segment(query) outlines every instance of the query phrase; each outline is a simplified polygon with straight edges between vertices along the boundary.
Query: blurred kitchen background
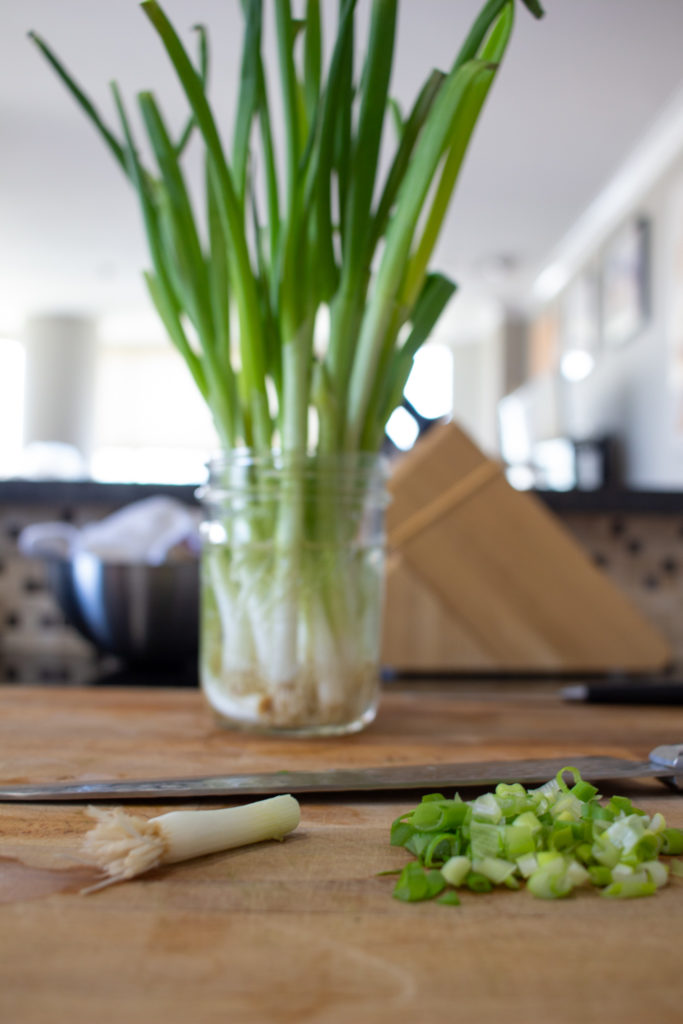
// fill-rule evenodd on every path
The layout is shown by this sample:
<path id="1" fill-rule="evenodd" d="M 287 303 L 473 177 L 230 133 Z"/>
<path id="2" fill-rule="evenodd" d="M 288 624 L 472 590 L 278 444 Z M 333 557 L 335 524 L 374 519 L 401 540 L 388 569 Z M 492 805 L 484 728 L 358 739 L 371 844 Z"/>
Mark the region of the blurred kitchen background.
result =
<path id="1" fill-rule="evenodd" d="M 513 41 L 474 138 L 434 264 L 459 282 L 459 291 L 417 361 L 402 406 L 392 417 L 389 433 L 394 452 L 411 449 L 421 429 L 452 415 L 488 455 L 504 460 L 509 481 L 518 489 L 535 488 L 562 517 L 592 557 L 662 627 L 683 657 L 683 634 L 676 611 L 683 593 L 683 502 L 683 191 L 683 3 L 679 0 L 545 0 L 546 18 L 538 23 L 519 4 Z M 0 622 L 7 647 L 52 650 L 61 621 L 38 570 L 16 556 L 15 541 L 24 525 L 49 517 L 84 523 L 147 493 L 173 493 L 190 502 L 216 441 L 208 414 L 151 310 L 141 278 L 148 259 L 135 197 L 101 141 L 26 35 L 31 28 L 48 40 L 111 123 L 114 115 L 108 82 L 115 77 L 127 97 L 152 87 L 173 125 L 185 124 L 186 106 L 153 30 L 134 0 L 7 0 L 0 7 Z M 402 0 L 393 93 L 406 108 L 431 67 L 448 68 L 481 0 Z M 197 22 L 209 25 L 212 47 L 211 92 L 229 133 L 239 64 L 240 0 L 165 0 L 163 7 L 188 40 Z M 335 18 L 338 0 L 323 0 L 324 15 Z M 59 634 L 67 649 L 80 650 L 78 637 Z M 275 60 L 271 26 L 267 27 L 266 53 Z"/>

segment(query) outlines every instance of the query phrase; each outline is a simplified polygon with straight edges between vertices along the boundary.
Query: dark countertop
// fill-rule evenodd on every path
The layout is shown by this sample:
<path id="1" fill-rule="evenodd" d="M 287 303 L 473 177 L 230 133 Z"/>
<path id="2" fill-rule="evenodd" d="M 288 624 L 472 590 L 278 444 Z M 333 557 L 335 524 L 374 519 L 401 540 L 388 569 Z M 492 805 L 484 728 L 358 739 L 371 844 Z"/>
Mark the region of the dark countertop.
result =
<path id="1" fill-rule="evenodd" d="M 624 489 L 604 489 L 606 490 L 586 491 L 576 490 L 564 492 L 542 491 L 533 492 L 546 503 L 548 507 L 559 514 L 574 513 L 598 513 L 661 514 L 668 515 L 683 514 L 683 492 L 630 490 Z"/>
<path id="2" fill-rule="evenodd" d="M 49 504 L 66 505 L 123 505 L 157 495 L 166 495 L 190 504 L 195 503 L 196 485 L 117 483 L 105 483 L 92 480 L 66 481 L 8 479 L 0 481 L 0 504 L 13 505 Z"/>
<path id="3" fill-rule="evenodd" d="M 189 504 L 196 503 L 196 485 L 104 483 L 90 480 L 76 481 L 38 481 L 19 479 L 0 480 L 0 504 L 11 505 L 53 504 L 62 505 L 93 505 L 120 506 L 155 495 L 167 495 Z M 579 513 L 683 514 L 683 492 L 605 489 L 596 491 L 577 490 L 565 492 L 541 491 L 532 491 L 551 509 L 558 514 Z"/>

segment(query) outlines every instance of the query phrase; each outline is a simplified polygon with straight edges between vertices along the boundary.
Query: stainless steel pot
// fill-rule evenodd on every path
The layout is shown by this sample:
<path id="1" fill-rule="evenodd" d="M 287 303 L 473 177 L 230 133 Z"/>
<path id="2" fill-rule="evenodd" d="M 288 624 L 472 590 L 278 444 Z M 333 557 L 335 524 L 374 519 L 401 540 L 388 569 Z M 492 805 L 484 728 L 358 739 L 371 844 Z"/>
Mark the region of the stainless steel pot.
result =
<path id="1" fill-rule="evenodd" d="M 67 559 L 50 559 L 47 563 L 48 579 L 67 621 L 98 647 L 131 662 L 154 664 L 171 664 L 196 654 L 198 646 L 199 588 L 199 566 L 196 560 L 170 562 L 160 565 L 132 564 L 106 562 L 89 552 L 80 552 Z"/>

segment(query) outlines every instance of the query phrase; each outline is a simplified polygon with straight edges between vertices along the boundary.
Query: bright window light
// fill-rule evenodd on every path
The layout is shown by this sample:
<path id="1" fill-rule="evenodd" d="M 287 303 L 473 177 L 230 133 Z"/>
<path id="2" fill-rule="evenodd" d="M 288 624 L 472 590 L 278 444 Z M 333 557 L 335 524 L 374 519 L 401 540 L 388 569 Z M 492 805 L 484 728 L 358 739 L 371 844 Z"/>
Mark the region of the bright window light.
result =
<path id="1" fill-rule="evenodd" d="M 453 407 L 453 356 L 451 350 L 445 345 L 434 342 L 426 345 L 417 352 L 404 393 L 406 398 L 420 415 L 428 419 L 434 419 L 450 415 Z"/>
<path id="2" fill-rule="evenodd" d="M 533 460 L 536 468 L 537 484 L 541 488 L 559 491 L 571 490 L 576 484 L 576 475 L 574 445 L 567 439 L 561 437 L 537 443 L 534 447 Z"/>
<path id="3" fill-rule="evenodd" d="M 396 447 L 404 451 L 409 450 L 415 443 L 419 434 L 419 425 L 413 416 L 403 407 L 398 407 L 391 415 L 387 423 L 386 432 L 389 437 Z"/>
<path id="4" fill-rule="evenodd" d="M 579 382 L 587 378 L 594 369 L 595 362 L 594 358 L 589 352 L 578 349 L 574 349 L 567 352 L 562 356 L 560 367 L 562 375 L 565 379 L 573 383 Z"/>
<path id="5" fill-rule="evenodd" d="M 96 381 L 93 453 L 89 461 L 91 474 L 94 479 L 110 482 L 196 484 L 206 478 L 205 462 L 219 446 L 207 406 L 201 398 L 180 358 L 170 345 L 140 344 L 127 343 L 100 345 Z"/>
<path id="6" fill-rule="evenodd" d="M 213 449 L 217 447 L 216 435 L 208 408 L 202 399 L 182 361 L 170 345 L 141 345 L 101 346 L 99 350 L 95 386 L 94 448 L 175 448 Z"/>
<path id="7" fill-rule="evenodd" d="M 165 448 L 160 446 L 136 448 L 135 447 L 101 447 L 94 452 L 90 462 L 92 478 L 101 482 L 133 483 L 188 484 L 199 484 L 206 478 L 205 466 L 210 453 L 186 448 Z"/>
<path id="8" fill-rule="evenodd" d="M 533 489 L 535 482 L 535 476 L 532 468 L 525 466 L 510 466 L 505 471 L 505 475 L 508 482 L 515 490 L 522 491 Z"/>
<path id="9" fill-rule="evenodd" d="M 524 403 L 518 394 L 512 393 L 499 401 L 497 410 L 498 414 L 501 453 L 505 461 L 512 466 L 529 462 L 531 454 L 531 440 L 529 424 L 527 413 Z"/>
<path id="10" fill-rule="evenodd" d="M 0 338 L 0 476 L 11 476 L 17 472 L 22 446 L 24 402 L 25 352 L 23 345 L 14 339 Z"/>

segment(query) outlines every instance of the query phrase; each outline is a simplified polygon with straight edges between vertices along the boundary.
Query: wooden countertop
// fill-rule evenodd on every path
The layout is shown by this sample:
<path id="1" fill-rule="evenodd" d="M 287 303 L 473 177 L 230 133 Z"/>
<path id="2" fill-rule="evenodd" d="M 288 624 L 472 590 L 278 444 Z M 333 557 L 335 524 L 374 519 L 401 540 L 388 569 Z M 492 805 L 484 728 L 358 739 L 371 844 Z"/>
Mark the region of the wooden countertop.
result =
<path id="1" fill-rule="evenodd" d="M 78 1022 L 282 1024 L 371 1024 L 398 1019 L 601 1024 L 679 1018 L 683 1004 L 679 916 L 683 911 L 683 881 L 675 879 L 653 898 L 619 902 L 583 890 L 566 901 L 542 902 L 523 891 L 464 896 L 461 907 L 401 903 L 390 898 L 394 880 L 377 873 L 404 864 L 409 855 L 387 844 L 391 820 L 416 802 L 409 793 L 390 796 L 302 798 L 302 824 L 291 838 L 176 865 L 86 897 L 78 893 L 89 873 L 73 860 L 89 822 L 79 804 L 0 804 L 0 1020 L 12 1024 Z M 299 767 L 342 766 L 602 753 L 641 758 L 655 745 L 683 739 L 683 709 L 563 705 L 554 684 L 418 684 L 388 686 L 377 721 L 360 736 L 320 741 L 266 739 L 219 730 L 195 690 L 0 687 L 0 780 L 4 782 L 193 774 Z M 683 826 L 683 798 L 654 782 L 641 781 L 624 788 L 650 813 L 661 809 L 670 824 Z M 164 806 L 136 805 L 142 814 L 160 813 Z"/>

